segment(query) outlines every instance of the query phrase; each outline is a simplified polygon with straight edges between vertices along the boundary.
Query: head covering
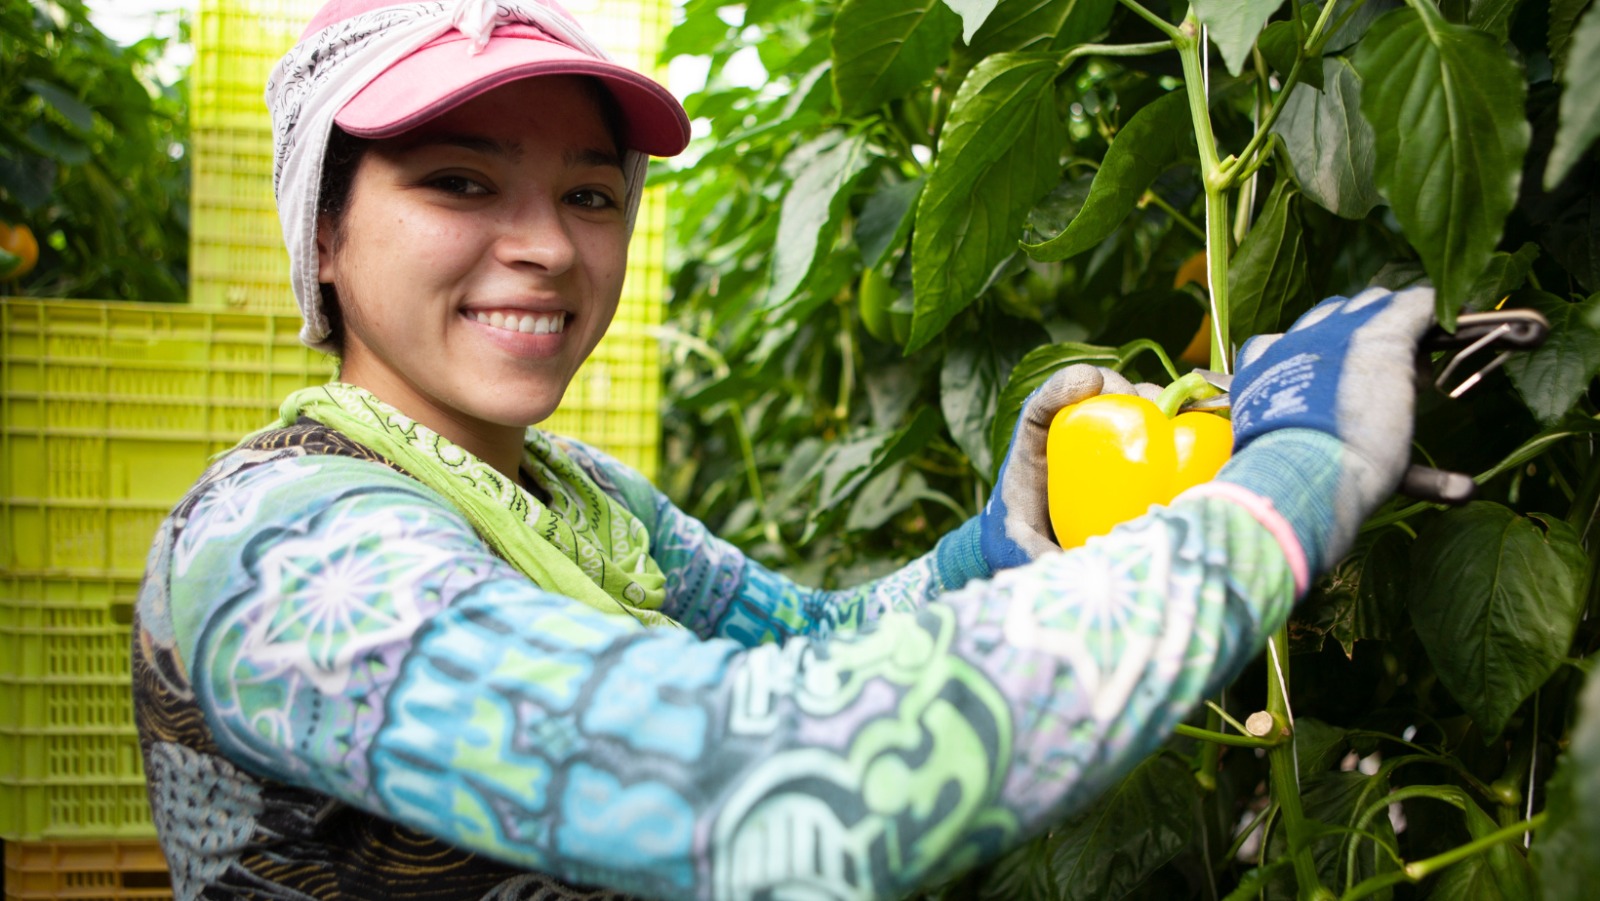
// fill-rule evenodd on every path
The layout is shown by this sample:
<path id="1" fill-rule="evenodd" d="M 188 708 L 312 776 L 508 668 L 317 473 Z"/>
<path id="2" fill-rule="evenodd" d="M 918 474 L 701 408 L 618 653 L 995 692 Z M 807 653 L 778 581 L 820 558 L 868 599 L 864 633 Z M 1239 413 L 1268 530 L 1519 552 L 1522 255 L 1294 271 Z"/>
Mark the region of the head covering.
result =
<path id="1" fill-rule="evenodd" d="M 299 337 L 305 344 L 328 351 L 329 324 L 321 305 L 316 242 L 318 198 L 326 146 L 334 123 L 357 136 L 375 138 L 396 136 L 504 83 L 536 75 L 573 74 L 597 77 L 617 100 L 624 120 L 626 211 L 630 233 L 641 197 L 648 155 L 674 155 L 686 146 L 690 132 L 686 114 L 669 92 L 654 81 L 615 62 L 586 34 L 579 23 L 553 0 L 330 0 L 315 16 L 298 43 L 278 63 L 268 81 L 265 95 L 274 129 L 274 189 L 291 267 L 291 283 L 305 321 Z"/>

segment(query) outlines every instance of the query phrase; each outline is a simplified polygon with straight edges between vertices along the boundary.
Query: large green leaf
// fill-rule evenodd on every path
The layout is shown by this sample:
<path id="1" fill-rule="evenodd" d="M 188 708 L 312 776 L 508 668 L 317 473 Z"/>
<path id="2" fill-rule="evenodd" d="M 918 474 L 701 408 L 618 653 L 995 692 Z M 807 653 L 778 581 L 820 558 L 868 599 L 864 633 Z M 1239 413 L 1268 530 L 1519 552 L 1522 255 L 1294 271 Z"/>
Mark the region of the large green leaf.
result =
<path id="1" fill-rule="evenodd" d="M 998 861 L 990 870 L 988 880 L 975 894 L 975 901 L 1096 901 L 1125 897 L 1188 845 L 1195 829 L 1196 784 L 1186 765 L 1163 753 L 1147 760 L 1084 811 L 1053 828 L 1047 836 Z"/>
<path id="2" fill-rule="evenodd" d="M 1363 218 L 1382 201 L 1373 182 L 1374 138 L 1372 127 L 1360 114 L 1361 80 L 1349 62 L 1336 56 L 1321 59 L 1322 90 L 1295 89 L 1288 97 L 1273 130 L 1283 138 L 1295 179 L 1305 197 L 1336 214 L 1351 219 Z"/>
<path id="3" fill-rule="evenodd" d="M 913 218 L 912 214 L 926 180 L 919 178 L 894 184 L 881 188 L 865 201 L 854 232 L 866 268 L 873 268 L 879 265 L 893 248 L 901 246 L 910 230 Z"/>
<path id="4" fill-rule="evenodd" d="M 866 481 L 906 458 L 926 444 L 938 431 L 939 415 L 931 409 L 925 407 L 917 411 L 911 422 L 893 431 L 876 431 L 830 446 L 815 467 L 820 471 L 819 491 L 816 505 L 818 509 L 829 509 L 838 505 Z"/>
<path id="5" fill-rule="evenodd" d="M 1600 676 L 1591 673 L 1577 705 L 1576 722 L 1566 752 L 1558 763 L 1554 776 L 1547 785 L 1546 809 L 1549 818 L 1533 844 L 1533 862 L 1547 899 L 1587 898 L 1600 882 L 1600 856 L 1594 852 L 1600 845 Z"/>
<path id="6" fill-rule="evenodd" d="M 840 137 L 836 134 L 827 134 L 798 151 L 796 159 L 805 161 L 784 199 L 780 215 L 777 240 L 773 252 L 773 283 L 768 303 L 774 307 L 787 301 L 806 280 L 818 257 L 818 251 L 830 248 L 848 209 L 850 187 L 871 162 L 866 140 L 861 136 Z"/>
<path id="7" fill-rule="evenodd" d="M 1063 232 L 1041 243 L 1022 245 L 1031 257 L 1042 261 L 1059 261 L 1069 258 L 1098 244 L 1121 225 L 1157 176 L 1178 161 L 1196 153 L 1196 145 L 1189 119 L 1187 100 L 1182 91 L 1174 91 L 1163 96 L 1138 111 L 1115 137 L 1092 183 L 1089 197 L 1077 215 Z"/>
<path id="8" fill-rule="evenodd" d="M 1584 602 L 1582 591 L 1588 560 L 1573 528 L 1563 521 L 1540 515 L 1526 518 L 1499 504 L 1477 501 L 1442 514 L 1421 531 L 1413 551 L 1411 618 L 1443 685 L 1475 719 L 1487 737 L 1498 736 L 1521 703 L 1540 687 L 1567 654 Z"/>
<path id="9" fill-rule="evenodd" d="M 1279 326 L 1284 318 L 1299 311 L 1307 300 L 1306 248 L 1298 210 L 1298 193 L 1289 179 L 1280 179 L 1273 189 L 1261 214 L 1238 249 L 1229 266 L 1231 333 L 1240 337 L 1281 331 Z"/>
<path id="10" fill-rule="evenodd" d="M 1591 0 L 1550 0 L 1548 19 L 1548 43 L 1550 56 L 1554 64 L 1555 76 L 1558 81 L 1563 81 L 1574 28 L 1584 10 L 1590 5 Z"/>
<path id="11" fill-rule="evenodd" d="M 962 21 L 962 40 L 970 43 L 974 35 L 985 22 L 996 6 L 998 0 L 944 0 L 952 10 L 959 14 Z"/>
<path id="12" fill-rule="evenodd" d="M 1559 110 L 1560 120 L 1554 145 L 1545 170 L 1544 183 L 1547 189 L 1554 188 L 1568 173 L 1600 134 L 1600 90 L 1595 89 L 1600 80 L 1600 5 L 1595 5 L 1581 18 L 1572 34 Z"/>
<path id="13" fill-rule="evenodd" d="M 1011 319 L 1001 320 L 997 317 L 953 344 L 946 355 L 940 374 L 940 406 L 952 437 L 978 472 L 986 474 L 998 467 L 990 446 L 990 430 L 1002 391 L 1013 367 L 1031 350 L 1048 340 L 1048 335 L 1035 323 Z"/>
<path id="14" fill-rule="evenodd" d="M 991 461 L 1002 460 L 1011 441 L 1022 406 L 1029 394 L 1057 370 L 1076 363 L 1109 366 L 1116 364 L 1120 358 L 1118 349 L 1074 342 L 1064 342 L 1036 348 L 1025 355 L 1011 371 L 1005 387 L 1000 396 L 990 429 Z"/>
<path id="15" fill-rule="evenodd" d="M 1001 0 L 969 43 L 969 50 L 975 59 L 1002 52 L 1063 50 L 1092 39 L 1105 29 L 1118 0 Z"/>
<path id="16" fill-rule="evenodd" d="M 845 116 L 861 115 L 909 92 L 932 77 L 938 67 L 947 58 L 961 26 L 960 19 L 940 0 L 845 0 L 833 22 L 831 46 L 833 80 Z"/>
<path id="17" fill-rule="evenodd" d="M 1001 54 L 983 59 L 966 77 L 954 99 L 927 185 L 918 204 L 913 236 L 913 285 L 916 305 L 906 353 L 922 348 L 985 289 L 996 267 L 1014 253 L 1029 211 L 1060 179 L 1059 157 L 1066 142 L 1066 130 L 1056 105 L 1053 83 L 1059 67 L 1054 56 L 1043 54 Z"/>
<path id="18" fill-rule="evenodd" d="M 1492 37 L 1474 29 L 1447 23 L 1429 3 L 1419 3 L 1415 8 L 1392 11 L 1373 25 L 1356 52 L 1355 65 L 1362 78 L 1361 109 L 1376 134 L 1376 181 L 1438 290 L 1438 314 L 1442 322 L 1453 323 L 1456 310 L 1496 246 L 1507 214 L 1514 204 L 1531 131 L 1522 111 L 1526 90 L 1522 74 Z"/>
<path id="19" fill-rule="evenodd" d="M 1471 0 L 1467 22 L 1471 27 L 1487 32 L 1502 42 L 1507 39 L 1512 19 L 1522 0 Z"/>
<path id="20" fill-rule="evenodd" d="M 1600 331 L 1591 322 L 1591 316 L 1600 315 L 1600 293 L 1580 303 L 1569 303 L 1556 296 L 1540 291 L 1530 291 L 1518 296 L 1517 305 L 1536 309 L 1550 321 L 1551 331 L 1543 346 L 1533 351 L 1516 355 L 1506 365 L 1507 371 L 1526 404 L 1543 425 L 1549 426 L 1559 421 L 1600 373 Z"/>
<path id="21" fill-rule="evenodd" d="M 1443 901 L 1470 899 L 1474 901 L 1530 901 L 1537 897 L 1532 870 L 1522 851 L 1509 842 L 1501 841 L 1480 853 L 1474 855 L 1446 869 L 1434 883 L 1428 898 Z M 1475 840 L 1487 837 L 1500 826 L 1469 798 L 1464 798 L 1464 813 L 1469 835 Z"/>
<path id="22" fill-rule="evenodd" d="M 1271 16 L 1282 4 L 1284 0 L 1193 0 L 1193 7 L 1200 21 L 1208 27 L 1211 41 L 1216 44 L 1230 73 L 1238 76 L 1256 40 Z"/>

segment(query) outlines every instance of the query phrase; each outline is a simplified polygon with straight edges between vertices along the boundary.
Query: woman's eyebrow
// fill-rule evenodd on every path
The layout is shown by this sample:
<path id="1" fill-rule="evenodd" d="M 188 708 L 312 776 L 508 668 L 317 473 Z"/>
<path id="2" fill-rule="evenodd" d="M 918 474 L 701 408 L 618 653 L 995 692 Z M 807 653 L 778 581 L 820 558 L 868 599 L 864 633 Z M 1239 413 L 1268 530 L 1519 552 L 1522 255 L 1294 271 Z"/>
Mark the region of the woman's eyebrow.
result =
<path id="1" fill-rule="evenodd" d="M 402 143 L 403 150 L 413 150 L 436 146 L 455 147 L 487 155 L 507 158 L 514 161 L 522 156 L 523 148 L 519 142 L 503 142 L 480 134 L 448 132 L 422 133 Z"/>
<path id="2" fill-rule="evenodd" d="M 563 156 L 565 164 L 571 168 L 596 167 L 609 167 L 622 168 L 622 161 L 617 154 L 594 148 L 570 149 L 564 152 Z"/>

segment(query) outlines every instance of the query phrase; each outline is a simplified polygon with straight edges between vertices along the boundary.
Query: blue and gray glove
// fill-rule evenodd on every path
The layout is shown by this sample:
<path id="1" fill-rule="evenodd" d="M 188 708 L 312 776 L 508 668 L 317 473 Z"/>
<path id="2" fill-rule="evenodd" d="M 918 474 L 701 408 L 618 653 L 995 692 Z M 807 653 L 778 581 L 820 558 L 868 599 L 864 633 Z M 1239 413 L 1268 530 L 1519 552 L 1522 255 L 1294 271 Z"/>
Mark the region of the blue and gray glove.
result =
<path id="1" fill-rule="evenodd" d="M 1313 574 L 1337 562 L 1351 546 L 1361 522 L 1395 491 L 1408 462 L 1415 403 L 1415 356 L 1419 339 L 1433 322 L 1434 291 L 1426 287 L 1397 292 L 1371 288 L 1352 298 L 1331 298 L 1308 311 L 1285 334 L 1254 337 L 1241 348 L 1231 391 L 1236 454 L 1217 476 L 1220 481 L 1232 482 L 1270 500 L 1296 532 Z"/>
<path id="2" fill-rule="evenodd" d="M 1054 373 L 1024 401 L 1006 457 L 999 470 L 994 491 L 978 519 L 982 554 L 992 571 L 1024 564 L 1044 553 L 1061 549 L 1053 539 L 1048 509 L 1046 445 L 1049 427 L 1059 410 L 1099 394 L 1142 394 L 1153 400 L 1161 389 L 1149 384 L 1134 385 L 1114 370 L 1085 364 L 1073 364 Z"/>

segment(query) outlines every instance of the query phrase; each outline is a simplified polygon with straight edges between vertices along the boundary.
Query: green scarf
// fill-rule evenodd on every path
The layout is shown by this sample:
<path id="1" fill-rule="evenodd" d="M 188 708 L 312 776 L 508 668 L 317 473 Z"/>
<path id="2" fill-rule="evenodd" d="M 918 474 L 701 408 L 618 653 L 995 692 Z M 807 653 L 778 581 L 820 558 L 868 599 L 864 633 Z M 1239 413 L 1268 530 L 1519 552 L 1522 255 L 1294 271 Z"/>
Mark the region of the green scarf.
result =
<path id="1" fill-rule="evenodd" d="M 552 500 L 549 506 L 469 452 L 413 420 L 363 388 L 336 382 L 291 393 L 281 406 L 279 426 L 289 426 L 305 415 L 376 451 L 452 502 L 496 553 L 545 590 L 570 597 L 605 613 L 630 615 L 647 626 L 679 626 L 659 610 L 665 599 L 665 576 L 648 553 L 649 538 L 645 526 L 633 513 L 606 493 L 538 429 L 528 429 L 524 468 Z"/>

